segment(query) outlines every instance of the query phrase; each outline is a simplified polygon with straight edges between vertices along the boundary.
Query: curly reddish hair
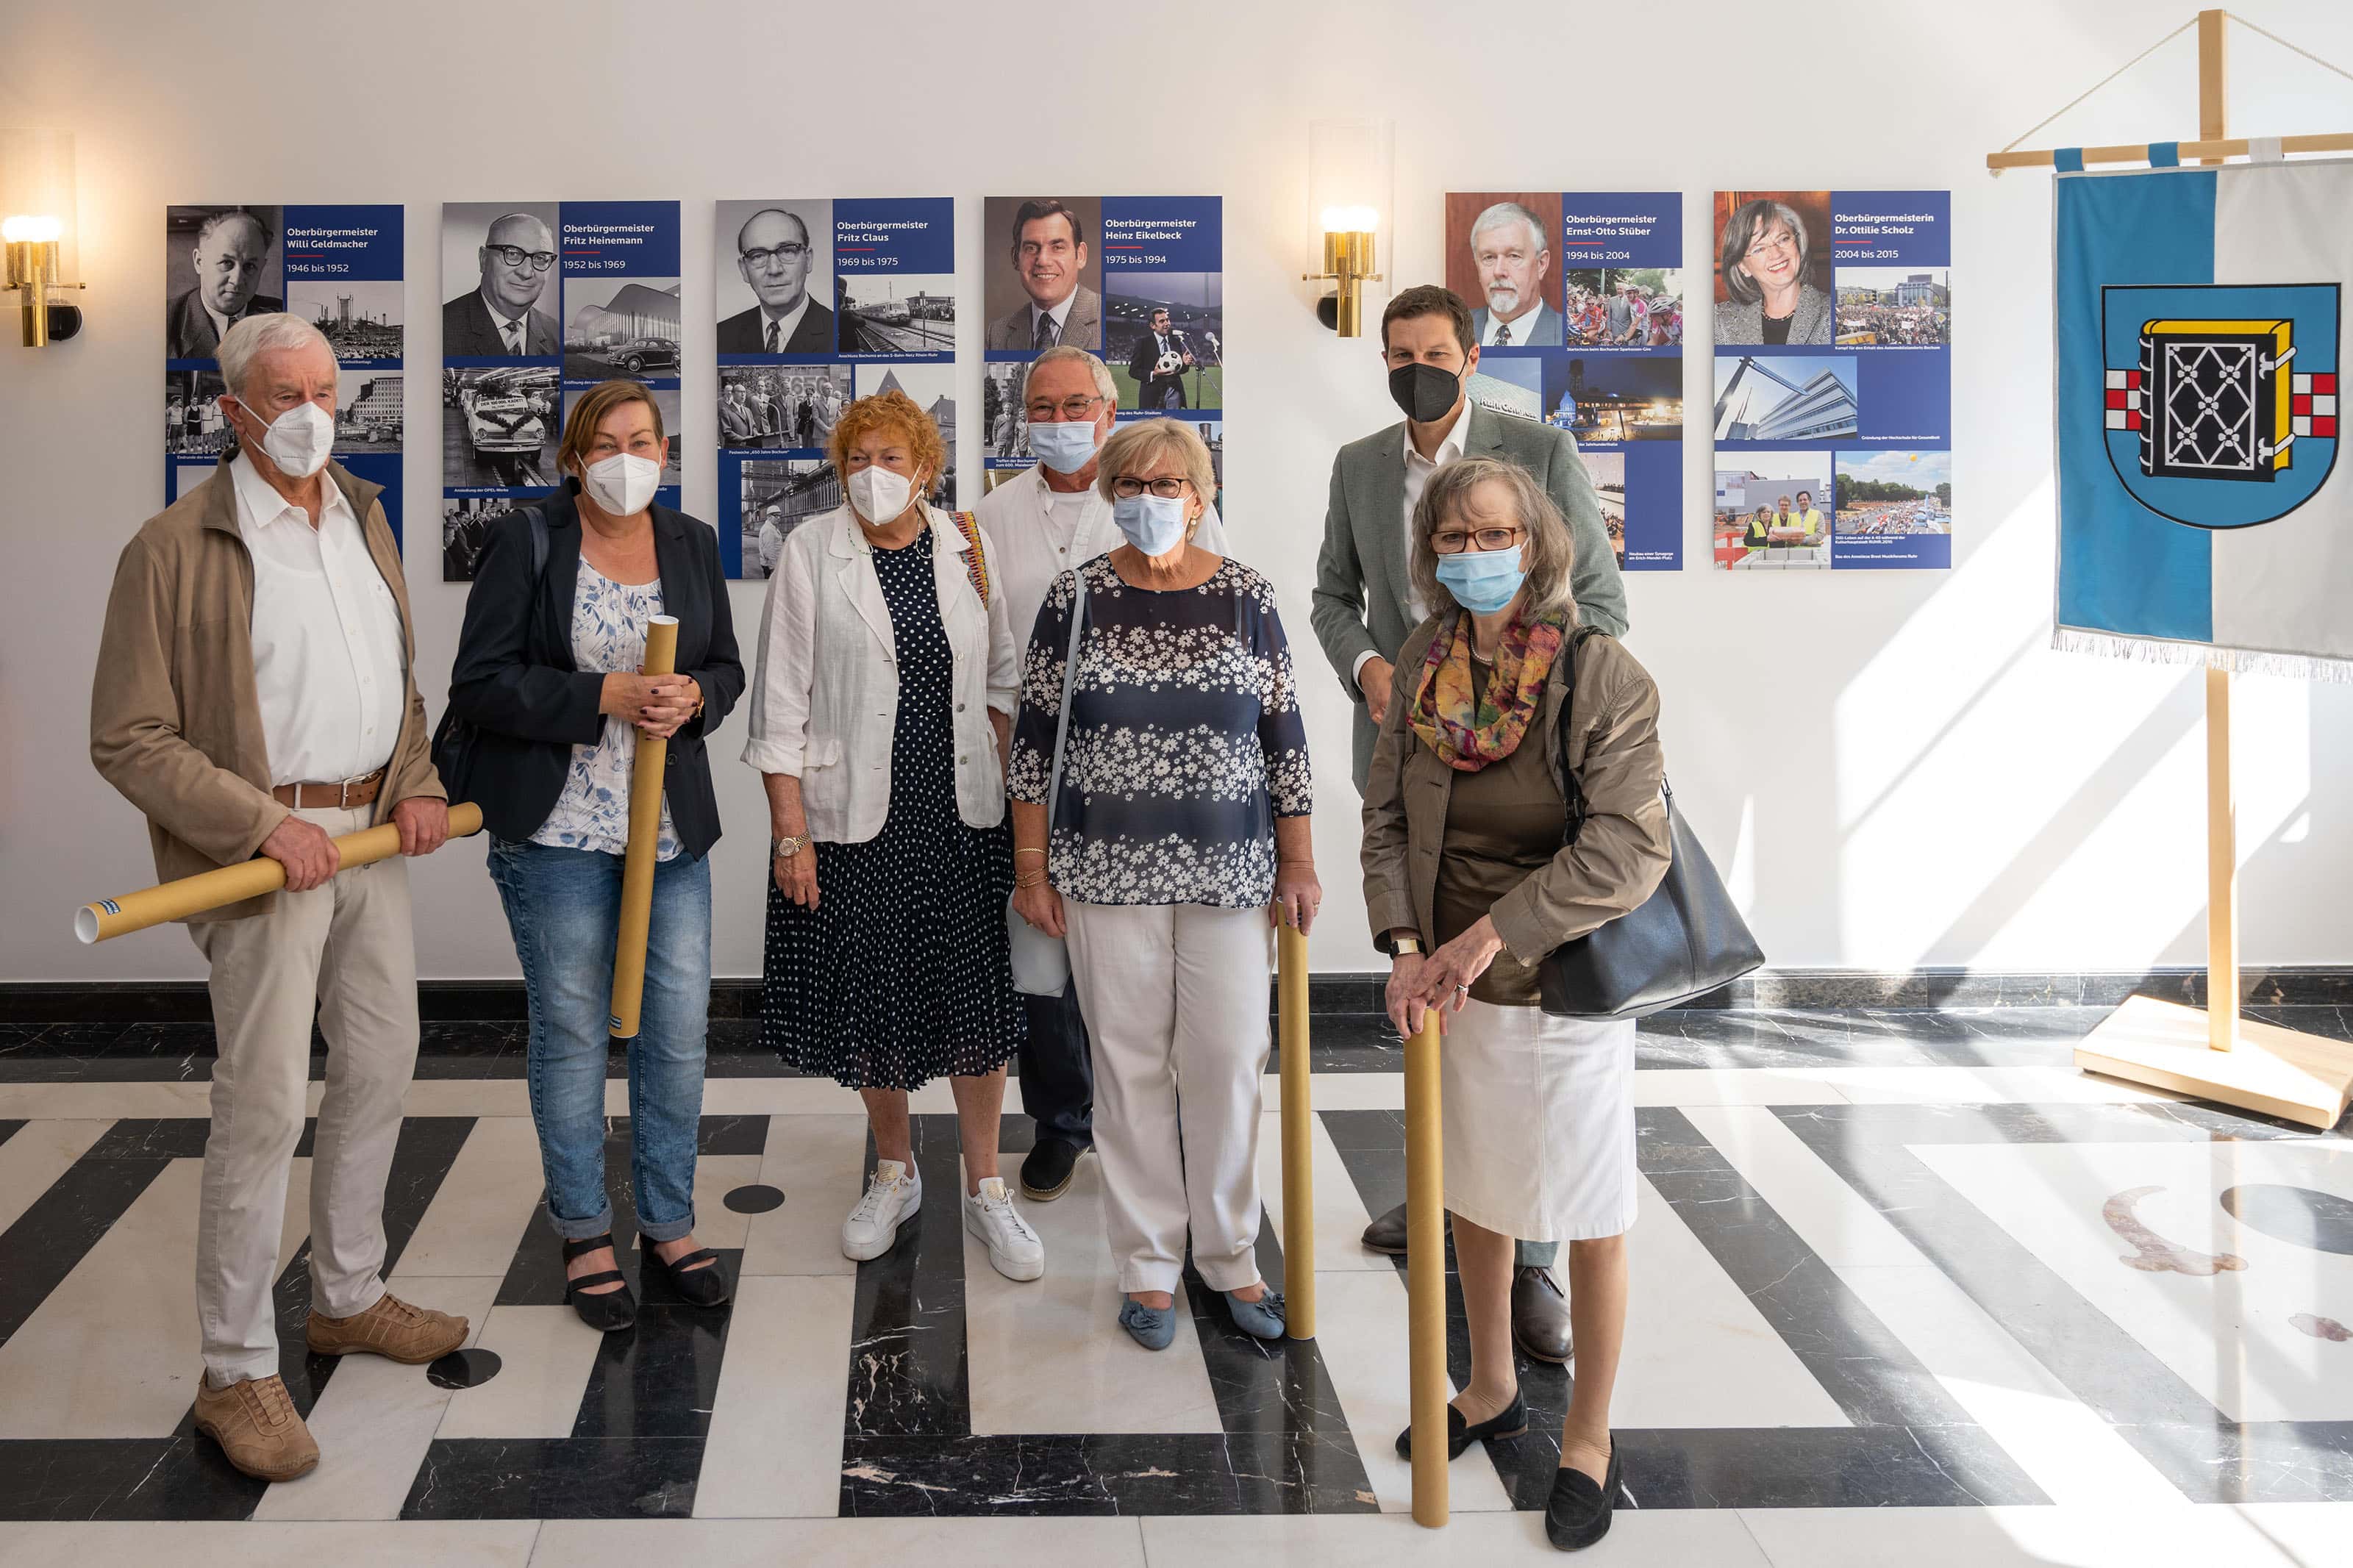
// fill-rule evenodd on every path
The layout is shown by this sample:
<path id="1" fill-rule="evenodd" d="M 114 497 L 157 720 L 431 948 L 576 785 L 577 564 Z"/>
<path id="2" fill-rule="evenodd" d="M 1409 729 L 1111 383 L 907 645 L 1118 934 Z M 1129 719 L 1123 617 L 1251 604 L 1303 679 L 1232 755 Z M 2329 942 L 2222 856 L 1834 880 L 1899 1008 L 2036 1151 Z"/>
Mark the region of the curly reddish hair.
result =
<path id="1" fill-rule="evenodd" d="M 878 432 L 903 439 L 928 484 L 936 482 L 945 471 L 948 452 L 935 423 L 926 412 L 903 392 L 894 388 L 849 403 L 831 434 L 828 453 L 837 473 L 847 477 L 846 457 L 865 437 Z"/>

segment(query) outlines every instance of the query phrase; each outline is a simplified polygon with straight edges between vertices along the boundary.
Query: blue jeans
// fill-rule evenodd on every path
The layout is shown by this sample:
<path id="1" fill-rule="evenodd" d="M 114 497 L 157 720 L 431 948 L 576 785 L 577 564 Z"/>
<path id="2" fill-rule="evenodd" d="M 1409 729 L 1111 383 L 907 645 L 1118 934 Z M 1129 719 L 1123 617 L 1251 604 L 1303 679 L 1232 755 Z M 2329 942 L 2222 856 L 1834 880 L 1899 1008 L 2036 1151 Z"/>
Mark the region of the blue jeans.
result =
<path id="1" fill-rule="evenodd" d="M 619 855 L 492 839 L 488 867 L 507 914 L 526 985 L 530 1022 L 527 1070 L 531 1107 L 543 1154 L 547 1215 L 559 1237 L 575 1240 L 606 1234 L 614 1219 L 605 1184 L 605 1088 L 610 998 L 623 863 Z M 710 983 L 711 894 L 708 861 L 682 853 L 658 866 L 654 881 L 639 1035 L 628 1046 L 632 1183 L 639 1237 L 650 1241 L 676 1240 L 693 1232 L 693 1188 L 703 1081 Z"/>

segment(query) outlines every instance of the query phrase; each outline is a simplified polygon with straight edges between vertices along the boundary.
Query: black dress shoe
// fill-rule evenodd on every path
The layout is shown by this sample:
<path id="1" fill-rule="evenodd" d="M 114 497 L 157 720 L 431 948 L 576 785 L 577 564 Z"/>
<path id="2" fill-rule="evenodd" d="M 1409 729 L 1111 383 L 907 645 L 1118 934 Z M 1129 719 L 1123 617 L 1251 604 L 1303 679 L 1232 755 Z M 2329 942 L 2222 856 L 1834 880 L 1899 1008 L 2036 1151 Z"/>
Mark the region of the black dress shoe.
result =
<path id="1" fill-rule="evenodd" d="M 1362 1244 L 1369 1250 L 1390 1256 L 1404 1256 L 1408 1249 L 1407 1205 L 1402 1203 L 1372 1221 L 1362 1234 Z"/>
<path id="2" fill-rule="evenodd" d="M 1556 1472 L 1546 1510 L 1546 1530 L 1552 1545 L 1566 1552 L 1591 1546 L 1608 1532 L 1622 1480 L 1620 1451 L 1616 1448 L 1613 1432 L 1609 1463 L 1604 1481 L 1599 1486 L 1581 1471 L 1564 1465 Z"/>
<path id="3" fill-rule="evenodd" d="M 1511 1294 L 1511 1321 L 1514 1343 L 1521 1352 L 1535 1360 L 1555 1364 L 1567 1363 L 1573 1352 L 1569 1302 L 1551 1268 L 1523 1266 L 1516 1268 Z"/>
<path id="4" fill-rule="evenodd" d="M 1060 1196 L 1070 1185 L 1079 1158 L 1085 1151 L 1085 1147 L 1059 1138 L 1041 1137 L 1023 1162 L 1019 1174 L 1019 1185 L 1024 1197 L 1035 1202 L 1049 1202 Z"/>
<path id="5" fill-rule="evenodd" d="M 663 1260 L 650 1244 L 646 1245 L 643 1251 L 665 1272 L 674 1290 L 691 1305 L 707 1308 L 725 1303 L 731 1292 L 723 1260 L 710 1248 L 701 1248 L 683 1254 L 674 1260 Z"/>
<path id="6" fill-rule="evenodd" d="M 1449 1404 L 1447 1411 L 1449 1460 L 1458 1458 L 1475 1441 L 1513 1438 L 1525 1435 L 1528 1428 L 1524 1400 L 1517 1392 L 1505 1408 L 1489 1420 L 1474 1425 L 1468 1424 L 1459 1409 Z M 1400 1457 L 1411 1458 L 1411 1430 L 1410 1426 L 1397 1438 L 1396 1448 Z"/>

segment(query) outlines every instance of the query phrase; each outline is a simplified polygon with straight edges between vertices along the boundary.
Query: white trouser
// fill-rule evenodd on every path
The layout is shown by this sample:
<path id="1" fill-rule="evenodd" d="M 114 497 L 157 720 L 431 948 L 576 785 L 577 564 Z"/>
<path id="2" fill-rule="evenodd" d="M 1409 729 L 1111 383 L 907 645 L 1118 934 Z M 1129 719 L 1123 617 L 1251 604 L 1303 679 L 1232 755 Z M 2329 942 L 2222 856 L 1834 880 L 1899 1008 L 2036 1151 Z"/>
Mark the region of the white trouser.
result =
<path id="1" fill-rule="evenodd" d="M 1229 1291 L 1259 1282 L 1255 1248 L 1262 1223 L 1257 1170 L 1261 1077 L 1269 1056 L 1270 927 L 1264 909 L 1228 910 L 1199 906 L 1113 906 L 1065 900 L 1071 964 L 1091 1037 L 1094 1078 L 1093 1138 L 1103 1168 L 1106 1226 L 1123 1292 L 1173 1291 L 1180 1280 L 1189 1225 L 1195 1266 L 1210 1288 Z"/>
<path id="2" fill-rule="evenodd" d="M 384 1294 L 383 1198 L 417 1053 L 419 1029 L 407 865 L 398 857 L 337 875 L 325 888 L 279 895 L 271 913 L 240 920 L 195 923 L 189 931 L 211 965 L 209 984 L 217 1043 L 198 1221 L 196 1289 L 204 1360 L 215 1385 L 278 1374 L 280 1366 L 273 1290 L 291 1158 L 304 1126 L 313 1005 L 329 1047 L 311 1169 L 310 1263 L 313 1310 L 337 1319 L 365 1310 Z M 368 827 L 369 810 L 325 808 L 296 814 L 334 837 Z"/>

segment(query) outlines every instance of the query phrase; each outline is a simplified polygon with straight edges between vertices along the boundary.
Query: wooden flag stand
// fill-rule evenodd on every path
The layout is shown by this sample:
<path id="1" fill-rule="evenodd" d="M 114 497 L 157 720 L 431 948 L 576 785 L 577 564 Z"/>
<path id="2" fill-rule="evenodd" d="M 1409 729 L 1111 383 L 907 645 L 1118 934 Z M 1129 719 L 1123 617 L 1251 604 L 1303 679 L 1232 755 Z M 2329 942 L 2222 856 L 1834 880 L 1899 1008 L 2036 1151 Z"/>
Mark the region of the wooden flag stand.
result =
<path id="1" fill-rule="evenodd" d="M 2353 1045 L 2241 1018 L 2236 879 L 2237 858 L 2231 742 L 2231 672 L 2209 668 L 2205 676 L 2208 804 L 2208 1005 L 2204 1010 L 2143 996 L 2131 997 L 2084 1039 L 2074 1053 L 2079 1068 L 2324 1129 L 2334 1127 L 2353 1098 Z M 2226 11 L 2208 8 L 2197 14 L 2200 141 L 2179 144 L 2182 158 L 2217 163 L 2250 152 L 2246 140 L 2227 140 Z M 2283 152 L 2353 151 L 2353 133 L 2282 138 Z M 2054 153 L 2047 151 L 1997 153 L 1987 159 L 1989 171 L 2054 164 Z M 2147 147 L 2126 145 L 2083 149 L 2084 163 L 2146 161 Z"/>

